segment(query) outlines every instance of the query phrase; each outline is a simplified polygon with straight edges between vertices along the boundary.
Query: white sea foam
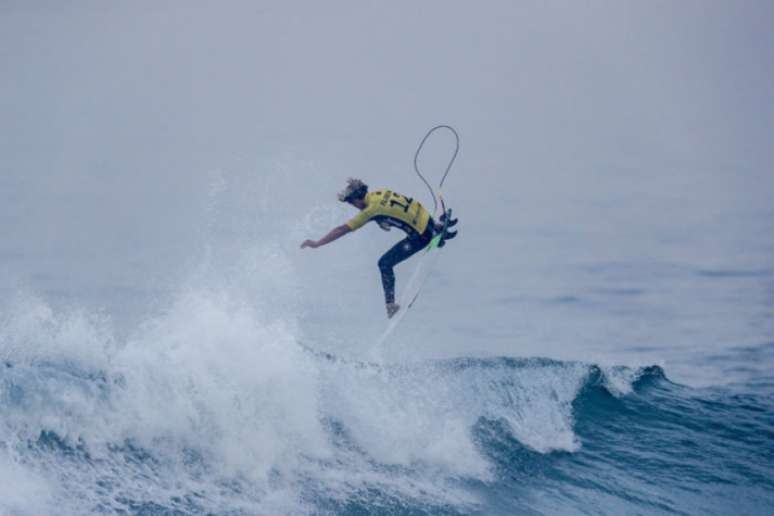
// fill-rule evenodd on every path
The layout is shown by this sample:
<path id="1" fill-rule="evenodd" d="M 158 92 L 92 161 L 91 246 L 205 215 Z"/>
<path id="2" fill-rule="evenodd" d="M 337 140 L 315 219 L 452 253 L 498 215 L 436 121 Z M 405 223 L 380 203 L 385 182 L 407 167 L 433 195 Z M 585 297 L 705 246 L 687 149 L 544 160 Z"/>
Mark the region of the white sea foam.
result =
<path id="1" fill-rule="evenodd" d="M 629 368 L 617 366 L 606 366 L 601 368 L 603 375 L 603 381 L 606 388 L 612 395 L 619 397 L 631 394 L 633 390 L 633 385 L 639 378 L 641 374 L 641 370 L 637 368 Z"/>
<path id="2" fill-rule="evenodd" d="M 0 450 L 0 514 L 7 516 L 35 516 L 43 514 L 51 514 L 55 513 L 54 494 L 56 489 L 48 479 L 19 463 L 4 450 Z"/>
<path id="3" fill-rule="evenodd" d="M 511 362 L 499 359 L 430 362 L 386 366 L 325 358 L 302 348 L 293 299 L 293 270 L 279 246 L 263 246 L 232 253 L 229 268 L 217 262 L 223 257 L 213 252 L 166 308 L 148 319 L 126 338 L 115 337 L 106 318 L 77 311 L 57 311 L 33 296 L 23 296 L 5 316 L 0 335 L 0 354 L 12 367 L 5 367 L 2 400 L 5 413 L 0 438 L 9 448 L 22 450 L 44 432 L 54 432 L 69 448 L 85 454 L 80 462 L 58 457 L 56 451 L 36 455 L 27 468 L 32 474 L 51 479 L 65 498 L 87 513 L 96 507 L 121 508 L 124 499 L 164 504 L 196 491 L 198 505 L 210 511 L 241 506 L 249 513 L 308 513 L 308 493 L 323 493 L 328 499 L 343 500 L 372 488 L 391 496 L 443 505 L 474 506 L 478 499 L 454 486 L 457 479 L 493 480 L 492 466 L 475 439 L 475 426 L 482 419 L 505 422 L 512 435 L 530 449 L 543 453 L 577 450 L 580 445 L 573 431 L 572 404 L 588 373 L 587 365 L 552 362 Z"/>

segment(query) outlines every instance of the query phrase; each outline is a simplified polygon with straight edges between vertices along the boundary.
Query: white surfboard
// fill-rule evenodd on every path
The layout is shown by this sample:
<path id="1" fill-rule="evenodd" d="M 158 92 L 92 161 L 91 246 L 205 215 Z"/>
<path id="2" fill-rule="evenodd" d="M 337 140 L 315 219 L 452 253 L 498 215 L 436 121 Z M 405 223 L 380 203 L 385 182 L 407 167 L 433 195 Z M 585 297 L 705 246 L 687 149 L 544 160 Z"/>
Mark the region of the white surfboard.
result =
<path id="1" fill-rule="evenodd" d="M 395 329 L 412 307 L 417 300 L 426 280 L 436 261 L 439 254 L 438 245 L 441 241 L 443 230 L 435 236 L 421 253 L 413 271 L 411 275 L 401 290 L 401 293 L 398 299 L 398 303 L 400 307 L 399 311 L 390 319 L 386 328 L 374 345 L 372 350 L 378 350 L 394 331 Z M 444 224 L 444 230 L 447 228 Z"/>

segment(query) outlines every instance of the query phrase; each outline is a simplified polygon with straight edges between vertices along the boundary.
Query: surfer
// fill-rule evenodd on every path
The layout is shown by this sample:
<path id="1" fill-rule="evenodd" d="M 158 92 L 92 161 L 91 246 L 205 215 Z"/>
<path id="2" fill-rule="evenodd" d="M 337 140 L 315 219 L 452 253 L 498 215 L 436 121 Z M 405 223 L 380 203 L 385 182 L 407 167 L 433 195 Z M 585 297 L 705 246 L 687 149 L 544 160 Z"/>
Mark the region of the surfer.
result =
<path id="1" fill-rule="evenodd" d="M 316 248 L 327 244 L 359 228 L 373 220 L 385 231 L 389 231 L 392 227 L 397 227 L 408 235 L 387 251 L 378 261 L 384 292 L 387 314 L 390 318 L 401 308 L 395 301 L 395 283 L 394 266 L 410 257 L 429 244 L 434 235 L 444 230 L 443 241 L 454 238 L 458 232 L 446 231 L 457 223 L 456 219 L 445 220 L 445 212 L 441 217 L 440 223 L 434 221 L 431 215 L 418 201 L 386 189 L 368 192 L 368 187 L 362 180 L 349 178 L 345 189 L 338 194 L 338 199 L 360 209 L 359 213 L 346 223 L 335 228 L 319 240 L 306 240 L 301 244 L 302 249 L 307 247 Z"/>

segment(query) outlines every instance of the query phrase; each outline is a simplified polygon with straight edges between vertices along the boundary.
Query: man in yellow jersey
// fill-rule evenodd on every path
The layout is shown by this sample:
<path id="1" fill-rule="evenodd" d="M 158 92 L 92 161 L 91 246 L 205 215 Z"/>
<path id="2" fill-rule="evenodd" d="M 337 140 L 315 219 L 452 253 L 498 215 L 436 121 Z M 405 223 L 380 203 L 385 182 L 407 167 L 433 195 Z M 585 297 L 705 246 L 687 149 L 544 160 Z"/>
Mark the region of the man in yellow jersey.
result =
<path id="1" fill-rule="evenodd" d="M 376 221 L 381 228 L 387 231 L 392 227 L 397 227 L 406 233 L 407 237 L 400 241 L 384 254 L 378 262 L 382 280 L 388 317 L 392 317 L 401 307 L 395 303 L 395 278 L 393 267 L 427 246 L 436 233 L 457 223 L 456 219 L 444 224 L 444 214 L 439 225 L 434 221 L 428 211 L 417 201 L 389 190 L 380 190 L 368 193 L 368 185 L 357 179 L 349 179 L 346 188 L 338 194 L 339 201 L 346 202 L 359 209 L 360 213 L 345 224 L 335 228 L 318 241 L 307 240 L 302 243 L 301 248 L 316 248 L 327 244 L 350 232 L 358 229 L 371 220 Z M 445 232 L 444 241 L 456 237 L 456 232 Z"/>

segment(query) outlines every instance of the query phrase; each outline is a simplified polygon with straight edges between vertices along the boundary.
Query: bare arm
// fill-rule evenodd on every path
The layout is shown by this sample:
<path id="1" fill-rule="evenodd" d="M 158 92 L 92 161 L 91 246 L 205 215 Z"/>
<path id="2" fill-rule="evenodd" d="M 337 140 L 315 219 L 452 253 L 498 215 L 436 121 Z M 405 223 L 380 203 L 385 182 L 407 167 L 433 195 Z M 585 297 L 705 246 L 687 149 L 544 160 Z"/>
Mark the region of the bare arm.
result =
<path id="1" fill-rule="evenodd" d="M 302 249 L 308 247 L 316 248 L 327 244 L 335 240 L 352 231 L 346 224 L 337 227 L 332 230 L 326 235 L 318 241 L 308 240 L 304 241 L 301 246 Z"/>

